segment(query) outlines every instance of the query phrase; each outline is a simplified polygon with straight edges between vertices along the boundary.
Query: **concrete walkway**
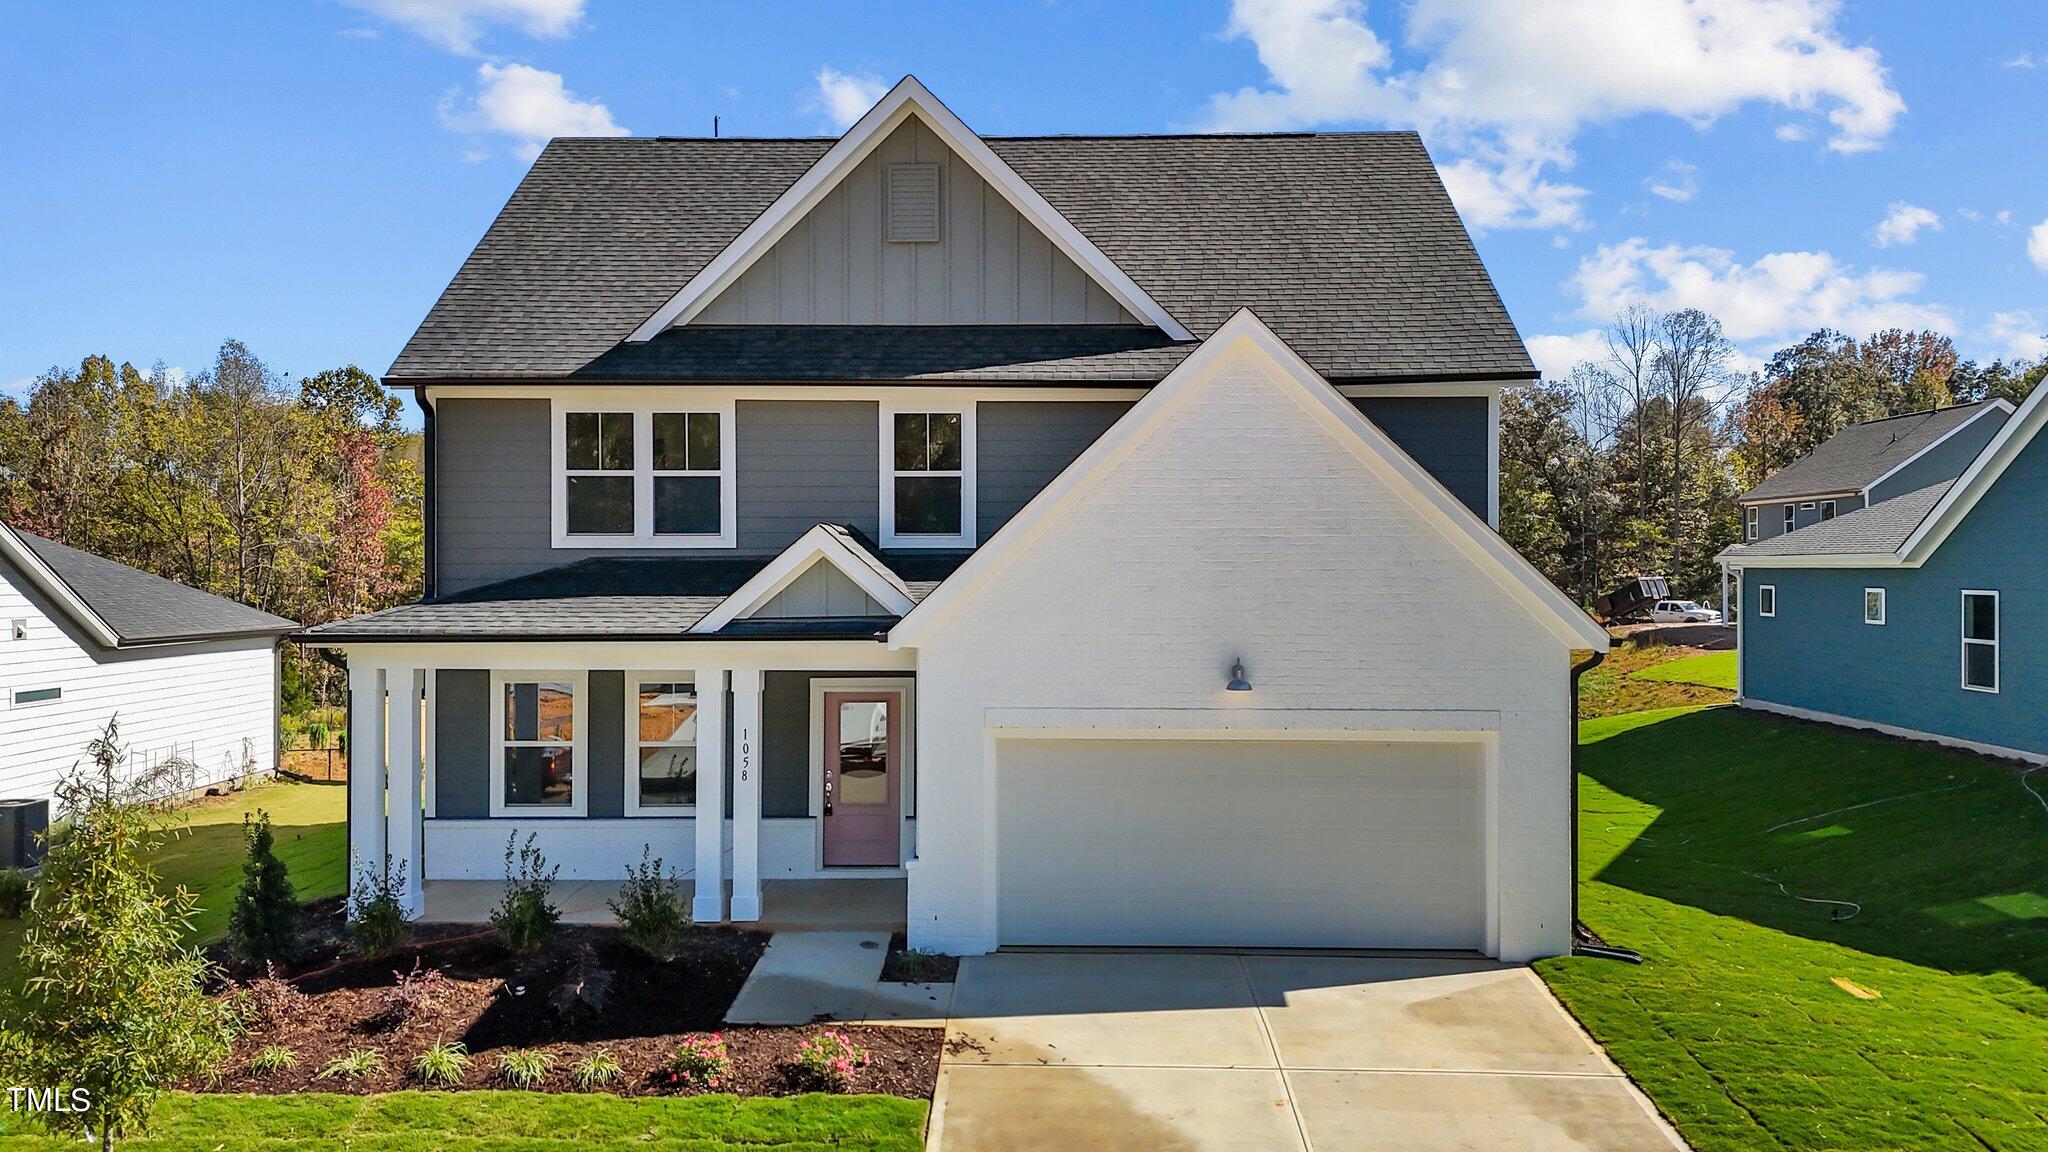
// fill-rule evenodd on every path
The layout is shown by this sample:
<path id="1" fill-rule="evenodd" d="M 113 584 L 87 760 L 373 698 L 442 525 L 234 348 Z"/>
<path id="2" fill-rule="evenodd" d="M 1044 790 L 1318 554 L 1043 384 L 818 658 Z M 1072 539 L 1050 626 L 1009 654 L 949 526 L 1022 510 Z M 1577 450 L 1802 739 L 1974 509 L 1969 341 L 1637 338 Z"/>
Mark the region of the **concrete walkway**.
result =
<path id="1" fill-rule="evenodd" d="M 728 1024 L 798 1025 L 821 1021 L 943 1027 L 955 985 L 882 982 L 879 978 L 888 953 L 889 933 L 867 932 L 777 931 L 724 1017 Z"/>
<path id="2" fill-rule="evenodd" d="M 1568 1017 L 1529 969 L 1477 960 L 1171 953 L 998 954 L 962 961 L 927 1146 L 940 1152 L 1066 1152 L 1077 1149 L 1273 1152 L 1418 1152 L 1502 1148 L 1541 1152 L 1671 1152 L 1685 1148 L 1636 1089 Z"/>

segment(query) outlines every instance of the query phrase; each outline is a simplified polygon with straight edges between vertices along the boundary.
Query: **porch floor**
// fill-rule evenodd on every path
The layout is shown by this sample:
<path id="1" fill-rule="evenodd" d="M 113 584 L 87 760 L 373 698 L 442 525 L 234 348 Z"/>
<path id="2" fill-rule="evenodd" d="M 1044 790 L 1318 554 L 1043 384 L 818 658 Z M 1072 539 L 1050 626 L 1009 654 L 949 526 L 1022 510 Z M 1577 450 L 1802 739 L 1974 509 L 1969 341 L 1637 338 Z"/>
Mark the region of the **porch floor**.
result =
<path id="1" fill-rule="evenodd" d="M 902 931 L 906 923 L 907 880 L 899 878 L 795 879 L 763 881 L 763 918 L 746 926 L 763 930 Z M 500 899 L 505 885 L 499 880 L 429 880 L 423 884 L 424 910 L 421 921 L 435 923 L 485 923 Z M 616 898 L 620 884 L 613 881 L 557 881 L 552 894 L 566 924 L 608 924 L 616 922 L 607 903 Z M 690 899 L 689 880 L 684 878 L 683 898 Z"/>

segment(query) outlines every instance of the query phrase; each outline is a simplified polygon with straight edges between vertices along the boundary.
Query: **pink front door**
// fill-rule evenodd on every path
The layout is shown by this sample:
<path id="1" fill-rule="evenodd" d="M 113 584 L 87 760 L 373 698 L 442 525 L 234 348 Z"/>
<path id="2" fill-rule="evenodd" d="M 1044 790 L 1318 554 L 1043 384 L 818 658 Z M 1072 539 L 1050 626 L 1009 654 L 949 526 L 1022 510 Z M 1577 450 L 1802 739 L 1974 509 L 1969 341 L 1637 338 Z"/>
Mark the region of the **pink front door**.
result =
<path id="1" fill-rule="evenodd" d="M 892 693 L 860 692 L 827 692 L 824 699 L 825 731 L 823 863 L 828 866 L 894 866 L 900 864 L 901 811 L 900 696 Z"/>

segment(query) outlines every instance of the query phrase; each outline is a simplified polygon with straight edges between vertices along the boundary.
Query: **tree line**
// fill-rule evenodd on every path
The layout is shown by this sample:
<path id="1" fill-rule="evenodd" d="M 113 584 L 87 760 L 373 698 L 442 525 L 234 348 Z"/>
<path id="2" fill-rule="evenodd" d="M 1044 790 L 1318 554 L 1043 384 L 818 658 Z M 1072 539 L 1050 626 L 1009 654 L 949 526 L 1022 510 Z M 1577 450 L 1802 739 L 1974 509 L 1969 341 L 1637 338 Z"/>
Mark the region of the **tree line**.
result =
<path id="1" fill-rule="evenodd" d="M 74 369 L 53 368 L 32 382 L 24 398 L 0 398 L 0 519 L 35 534 L 310 625 L 404 602 L 419 595 L 424 547 L 419 437 L 399 426 L 400 403 L 354 364 L 293 380 L 273 370 L 237 340 L 228 340 L 207 370 L 183 379 L 159 367 L 147 373 L 95 354 Z M 300 711 L 333 690 L 329 676 L 294 647 L 286 659 L 287 711 Z"/>
<path id="2" fill-rule="evenodd" d="M 1678 592 L 1703 600 L 1719 593 L 1715 555 L 1741 538 L 1738 496 L 1852 423 L 1998 397 L 2019 403 L 2048 375 L 2048 360 L 1996 360 L 1985 366 L 1959 356 L 1951 338 L 1933 332 L 1890 329 L 1860 339 L 1825 329 L 1771 355 L 1761 369 L 1744 373 L 1718 319 L 1698 310 L 1657 311 L 1639 305 L 1620 312 L 1601 332 L 1601 351 L 1564 375 L 1503 396 L 1501 432 L 1501 533 L 1550 578 L 1585 604 L 1631 574 L 1665 574 Z"/>

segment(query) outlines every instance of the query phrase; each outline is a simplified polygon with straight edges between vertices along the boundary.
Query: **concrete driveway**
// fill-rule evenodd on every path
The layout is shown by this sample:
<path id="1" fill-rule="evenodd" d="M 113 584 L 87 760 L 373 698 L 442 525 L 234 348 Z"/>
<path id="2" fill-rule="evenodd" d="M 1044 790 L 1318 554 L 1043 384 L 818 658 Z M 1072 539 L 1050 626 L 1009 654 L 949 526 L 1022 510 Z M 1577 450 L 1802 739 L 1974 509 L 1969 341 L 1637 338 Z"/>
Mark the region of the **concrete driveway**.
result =
<path id="1" fill-rule="evenodd" d="M 1263 1152 L 1488 1149 L 1670 1152 L 1683 1147 L 1640 1094 L 1573 1023 L 1529 969 L 1477 960 L 1172 953 L 1003 953 L 962 962 L 932 1121 L 930 1146 L 940 1152 L 1070 1152 L 1087 1149 Z"/>

